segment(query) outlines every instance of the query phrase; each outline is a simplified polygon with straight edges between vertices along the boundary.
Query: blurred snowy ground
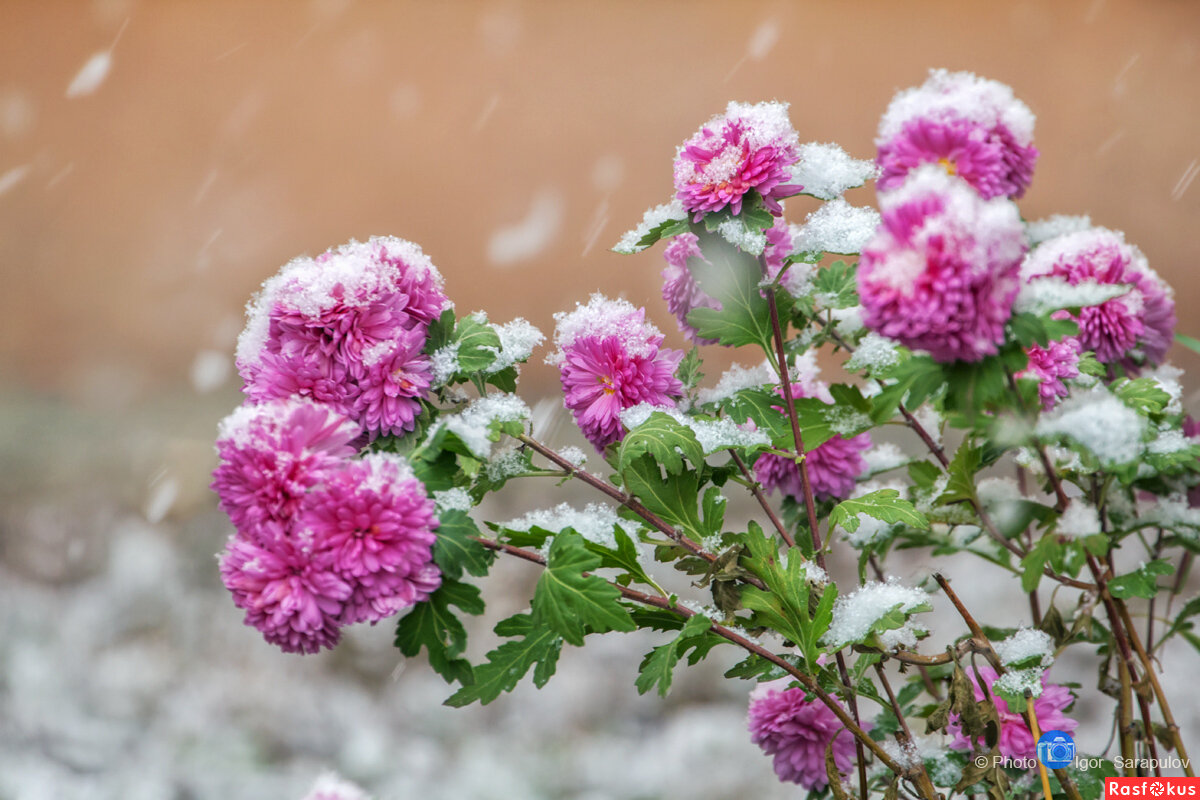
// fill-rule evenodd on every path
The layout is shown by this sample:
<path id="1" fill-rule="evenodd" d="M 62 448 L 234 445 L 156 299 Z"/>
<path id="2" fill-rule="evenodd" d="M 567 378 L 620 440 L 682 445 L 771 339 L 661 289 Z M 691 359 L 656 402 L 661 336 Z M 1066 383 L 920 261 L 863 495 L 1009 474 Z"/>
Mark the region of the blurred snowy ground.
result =
<path id="1" fill-rule="evenodd" d="M 485 708 L 450 709 L 440 704 L 450 691 L 420 659 L 407 663 L 391 645 L 391 626 L 354 627 L 337 651 L 310 657 L 282 655 L 246 626 L 219 583 L 213 557 L 229 530 L 205 486 L 212 459 L 209 422 L 223 414 L 225 395 L 189 405 L 135 406 L 101 416 L 72 411 L 35 397 L 8 395 L 0 409 L 7 421 L 0 443 L 0 465 L 5 473 L 0 560 L 0 799 L 11 800 L 184 800 L 191 798 L 300 798 L 322 770 L 333 768 L 384 800 L 407 798 L 654 798 L 797 797 L 801 790 L 776 782 L 768 759 L 749 743 L 744 721 L 748 684 L 719 678 L 737 654 L 721 649 L 700 669 L 681 672 L 667 701 L 635 694 L 636 663 L 657 638 L 641 634 L 599 638 L 584 651 L 567 648 L 556 676 L 540 693 L 527 684 Z M 1003 622 L 1028 612 L 1013 584 L 965 559 L 937 562 L 984 621 Z M 501 561 L 484 588 L 492 608 L 472 629 L 474 656 L 495 645 L 489 625 L 524 607 L 537 574 L 527 565 Z M 1200 729 L 1200 703 L 1191 688 L 1197 658 L 1185 647 L 1164 654 L 1164 680 L 1189 743 Z M 1081 721 L 1080 750 L 1103 750 L 1111 728 L 1107 703 L 1085 691 L 1074 713 Z M 510 494 L 492 511 L 502 520 L 534 507 L 595 498 L 538 484 L 536 490 Z M 1096 660 L 1081 648 L 1052 670 L 1054 680 L 1094 685 Z M 957 635 L 962 625 L 936 596 L 928 652 Z M 910 554 L 891 562 L 892 571 L 909 581 L 926 576 L 934 563 Z"/>

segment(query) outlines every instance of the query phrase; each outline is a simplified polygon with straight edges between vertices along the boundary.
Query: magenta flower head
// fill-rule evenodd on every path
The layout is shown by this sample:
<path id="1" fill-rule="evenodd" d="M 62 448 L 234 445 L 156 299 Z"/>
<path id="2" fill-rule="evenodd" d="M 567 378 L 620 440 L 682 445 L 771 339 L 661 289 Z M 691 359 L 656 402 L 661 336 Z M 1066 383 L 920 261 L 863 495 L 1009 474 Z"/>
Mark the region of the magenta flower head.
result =
<path id="1" fill-rule="evenodd" d="M 1055 237 L 1043 243 L 1030 253 L 1022 267 L 1022 277 L 1029 282 L 1051 278 L 1063 280 L 1073 286 L 1089 283 L 1105 286 L 1126 286 L 1129 290 L 1099 304 L 1081 308 L 1079 314 L 1072 317 L 1080 326 L 1079 341 L 1082 349 L 1093 351 L 1101 363 L 1122 365 L 1128 372 L 1136 373 L 1142 365 L 1160 363 L 1173 339 L 1176 320 L 1172 291 L 1150 267 L 1140 250 L 1126 243 L 1121 233 L 1102 228 L 1093 228 Z"/>
<path id="2" fill-rule="evenodd" d="M 863 433 L 849 438 L 835 435 L 817 447 L 807 452 L 805 458 L 810 482 L 816 499 L 847 498 L 853 492 L 857 478 L 868 468 L 862 453 L 872 446 L 869 434 Z M 776 490 L 801 502 L 804 498 L 802 481 L 799 468 L 793 460 L 768 453 L 759 456 L 754 465 L 756 478 L 769 493 Z M 825 383 L 812 379 L 806 382 L 792 381 L 791 386 L 793 398 L 816 397 L 832 405 L 833 399 Z M 783 406 L 773 406 L 781 413 L 787 413 Z M 782 388 L 776 390 L 782 395 Z"/>
<path id="3" fill-rule="evenodd" d="M 880 192 L 898 187 L 910 171 L 925 163 L 937 164 L 950 174 L 960 176 L 985 198 L 1021 198 L 1030 183 L 1038 152 L 1032 141 L 1035 117 L 1026 105 L 1015 98 L 1009 86 L 968 73 L 933 70 L 924 85 L 903 91 L 894 97 L 881 121 L 876 141 L 879 150 L 877 159 L 882 173 L 877 183 Z"/>
<path id="4" fill-rule="evenodd" d="M 1003 757 L 1016 759 L 1033 758 L 1036 754 L 1036 741 L 1027 726 L 1023 716 L 1009 709 L 1007 703 L 992 692 L 992 688 L 998 677 L 994 668 L 985 665 L 977 668 L 988 689 L 988 694 L 997 709 L 1001 724 L 998 747 Z M 1033 702 L 1039 726 L 1042 731 L 1058 730 L 1069 734 L 1078 727 L 1078 722 L 1065 716 L 1064 710 L 1072 704 L 1073 698 L 1068 688 L 1060 685 L 1046 683 L 1043 675 L 1041 694 Z M 961 722 L 957 714 L 952 714 L 946 731 L 955 736 L 949 747 L 958 750 L 972 750 L 972 742 L 962 731 Z M 974 688 L 974 698 L 981 702 L 986 697 L 973 668 L 965 670 Z"/>
<path id="5" fill-rule="evenodd" d="M 706 214 L 729 207 L 734 214 L 739 214 L 745 196 L 751 189 L 756 190 L 769 210 L 776 215 L 783 213 L 777 199 L 797 193 L 802 187 L 791 185 L 789 167 L 798 161 L 798 137 L 788 118 L 787 105 L 777 102 L 750 104 L 731 102 L 724 114 L 713 118 L 679 148 L 674 164 L 674 181 L 677 197 L 696 222 Z"/>
<path id="6" fill-rule="evenodd" d="M 308 494 L 303 512 L 297 523 L 297 538 L 351 588 L 339 621 L 343 624 L 365 621 L 375 622 L 425 599 L 440 586 L 440 572 L 431 560 L 437 524 L 433 501 L 427 498 L 425 488 L 402 458 L 388 454 L 371 454 L 359 461 L 350 461 L 328 478 L 324 486 Z"/>
<path id="7" fill-rule="evenodd" d="M 267 523 L 286 524 L 298 511 L 307 492 L 325 479 L 356 451 L 350 443 L 362 433 L 359 426 L 330 408 L 302 399 L 271 400 L 261 405 L 240 407 L 220 423 L 216 447 L 220 462 L 214 472 L 211 487 L 219 496 L 219 504 L 242 535 L 261 544 L 275 536 L 273 532 L 262 532 Z"/>
<path id="8" fill-rule="evenodd" d="M 257 628 L 268 642 L 279 646 L 284 652 L 310 654 L 335 645 L 340 637 L 339 625 L 345 602 L 351 597 L 352 586 L 332 568 L 332 557 L 317 555 L 287 535 L 281 524 L 273 522 L 265 526 L 261 538 L 269 540 L 262 545 L 236 535 L 231 537 L 219 562 L 222 580 L 232 594 L 236 606 L 246 610 L 245 624 Z"/>
<path id="9" fill-rule="evenodd" d="M 599 450 L 624 437 L 619 415 L 622 410 L 643 403 L 674 408 L 676 398 L 682 394 L 682 383 L 673 375 L 683 355 L 683 351 L 660 348 L 663 337 L 656 327 L 645 321 L 645 311 L 624 300 L 612 300 L 595 293 L 586 305 L 577 305 L 575 311 L 555 313 L 557 351 L 546 359 L 559 367 L 565 407 L 571 411 L 586 438 Z"/>
<path id="10" fill-rule="evenodd" d="M 1039 397 L 1043 410 L 1049 410 L 1055 406 L 1059 400 L 1068 395 L 1068 389 L 1062 381 L 1079 377 L 1078 365 L 1081 349 L 1078 339 L 1074 337 L 1067 337 L 1060 341 L 1052 341 L 1044 348 L 1035 343 L 1026 351 L 1029 359 L 1028 367 L 1016 376 L 1038 380 Z"/>
<path id="11" fill-rule="evenodd" d="M 977 361 L 998 351 L 1017 291 L 1021 259 L 1025 251 L 1024 234 L 1015 205 L 1005 199 L 984 200 L 964 182 L 931 165 L 915 170 L 898 189 L 880 195 L 882 223 L 863 251 L 857 275 L 865 327 L 914 349 L 927 350 L 936 361 Z"/>
<path id="12" fill-rule="evenodd" d="M 779 689 L 763 683 L 752 692 L 748 715 L 748 724 L 752 741 L 773 758 L 774 769 L 780 780 L 793 782 L 810 791 L 820 791 L 828 785 L 825 758 L 826 748 L 832 740 L 834 760 L 840 773 L 847 776 L 853 767 L 855 751 L 853 736 L 832 711 L 818 700 L 806 698 L 805 689 L 798 687 Z"/>
<path id="13" fill-rule="evenodd" d="M 237 364 L 245 383 L 245 392 L 253 402 L 300 395 L 330 404 L 360 423 L 372 435 L 410 431 L 428 382 L 429 362 L 422 354 L 426 328 L 450 304 L 442 291 L 441 275 L 417 245 L 391 237 L 375 237 L 364 243 L 352 242 L 316 257 L 295 259 L 266 282 L 250 309 L 247 326 L 238 341 Z"/>
<path id="14" fill-rule="evenodd" d="M 662 272 L 664 282 L 662 294 L 670 312 L 676 316 L 679 329 L 689 341 L 699 345 L 715 344 L 717 340 L 700 338 L 695 328 L 687 320 L 687 315 L 695 308 L 721 309 L 721 303 L 700 288 L 688 264 L 690 259 L 705 259 L 698 245 L 698 237 L 690 232 L 675 236 L 664 250 L 664 257 L 668 265 Z"/>

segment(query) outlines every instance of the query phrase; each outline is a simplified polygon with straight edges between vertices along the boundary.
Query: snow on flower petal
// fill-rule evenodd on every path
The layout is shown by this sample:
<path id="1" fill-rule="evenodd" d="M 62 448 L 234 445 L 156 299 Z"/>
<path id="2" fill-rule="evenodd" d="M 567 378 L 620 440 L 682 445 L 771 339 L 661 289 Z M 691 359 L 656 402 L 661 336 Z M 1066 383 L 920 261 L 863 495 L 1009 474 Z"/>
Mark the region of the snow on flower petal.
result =
<path id="1" fill-rule="evenodd" d="M 1034 115 L 1004 84 L 980 78 L 968 72 L 933 70 L 924 85 L 897 93 L 882 118 L 876 140 L 881 175 L 877 182 L 881 192 L 900 185 L 908 173 L 924 164 L 934 164 L 950 174 L 960 176 L 985 198 L 1001 197 L 1020 198 L 1030 184 L 1038 153 L 1032 143 Z"/>
<path id="2" fill-rule="evenodd" d="M 555 314 L 557 351 L 546 359 L 559 367 L 565 407 L 572 412 L 584 435 L 599 450 L 623 437 L 619 414 L 623 409 L 642 403 L 673 407 L 682 390 L 682 384 L 673 374 L 683 356 L 683 351 L 659 348 L 664 336 L 651 324 L 644 321 L 644 309 L 636 309 L 625 300 L 612 300 L 595 293 L 587 305 L 580 305 L 572 312 Z"/>
<path id="3" fill-rule="evenodd" d="M 1017 291 L 1020 264 L 1025 248 L 1024 232 L 1014 205 L 1004 199 L 984 200 L 961 181 L 928 165 L 913 172 L 899 189 L 880 195 L 882 223 L 863 251 L 858 274 L 858 288 L 864 311 L 863 322 L 868 328 L 914 349 L 927 350 L 936 361 L 977 361 L 998 351 Z"/>
<path id="4" fill-rule="evenodd" d="M 764 683 L 752 691 L 748 714 L 748 725 L 753 743 L 773 758 L 774 769 L 780 780 L 796 783 L 809 791 L 820 791 L 828 785 L 825 755 L 829 742 L 833 743 L 834 762 L 842 775 L 848 775 L 853 767 L 855 751 L 853 736 L 832 711 L 815 698 L 808 698 L 803 688 L 797 687 L 780 689 Z"/>
<path id="5" fill-rule="evenodd" d="M 1072 318 L 1080 326 L 1079 341 L 1082 349 L 1093 351 L 1101 363 L 1122 365 L 1127 371 L 1136 372 L 1144 363 L 1156 364 L 1162 361 L 1173 339 L 1176 320 L 1172 291 L 1150 267 L 1140 250 L 1126 243 L 1121 233 L 1102 228 L 1092 228 L 1062 235 L 1048 240 L 1030 253 L 1021 268 L 1023 282 L 1066 281 L 1070 286 L 1125 287 L 1126 291 L 1080 309 Z"/>
<path id="6" fill-rule="evenodd" d="M 713 118 L 679 148 L 674 165 L 674 181 L 677 198 L 697 222 L 707 213 L 728 209 L 739 215 L 745 195 L 752 189 L 758 192 L 768 209 L 777 215 L 782 212 L 777 200 L 795 193 L 800 188 L 791 184 L 789 168 L 799 160 L 798 137 L 788 118 L 786 104 L 776 102 L 752 104 L 731 102 L 724 114 Z"/>
<path id="7" fill-rule="evenodd" d="M 351 442 L 361 434 L 359 426 L 330 408 L 302 399 L 285 399 L 237 409 L 220 423 L 216 447 L 220 462 L 214 472 L 211 487 L 218 495 L 220 507 L 226 512 L 240 533 L 252 539 L 260 539 L 260 531 L 266 523 L 284 523 L 296 514 L 306 493 L 336 469 L 342 460 L 354 454 Z"/>

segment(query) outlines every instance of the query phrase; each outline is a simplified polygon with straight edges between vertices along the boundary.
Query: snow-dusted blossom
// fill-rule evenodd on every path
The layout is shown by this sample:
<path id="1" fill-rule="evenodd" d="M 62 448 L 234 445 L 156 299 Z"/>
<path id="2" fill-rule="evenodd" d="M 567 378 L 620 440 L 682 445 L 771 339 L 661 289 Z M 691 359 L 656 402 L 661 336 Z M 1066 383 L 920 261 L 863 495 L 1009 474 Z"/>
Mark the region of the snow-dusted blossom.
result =
<path id="1" fill-rule="evenodd" d="M 238 342 L 237 365 L 245 383 L 244 390 L 253 402 L 292 396 L 308 397 L 328 404 L 359 422 L 371 435 L 411 431 L 420 400 L 429 384 L 430 363 L 422 354 L 427 326 L 449 305 L 439 272 L 416 244 L 390 237 L 375 237 L 364 243 L 352 242 L 313 258 L 297 258 L 268 280 L 248 311 L 248 323 Z"/>
<path id="2" fill-rule="evenodd" d="M 853 490 L 857 479 L 868 467 L 862 453 L 872 446 L 869 434 L 863 433 L 849 438 L 837 434 L 806 453 L 805 460 L 810 483 L 816 499 L 847 498 Z M 802 502 L 804 495 L 800 469 L 794 460 L 767 453 L 759 456 L 754 465 L 756 478 L 769 493 L 775 490 Z M 816 397 L 827 403 L 832 403 L 833 399 L 825 385 L 818 381 L 812 381 L 807 386 L 798 381 L 791 384 L 793 398 Z M 783 406 L 772 406 L 781 413 L 787 413 Z M 776 390 L 782 397 L 782 388 Z"/>
<path id="3" fill-rule="evenodd" d="M 829 708 L 814 698 L 808 699 L 804 689 L 799 687 L 780 689 L 764 683 L 752 692 L 748 715 L 748 725 L 752 740 L 768 755 L 773 756 L 774 769 L 780 780 L 793 782 L 810 791 L 821 791 L 828 783 L 825 761 L 826 748 L 832 740 L 835 765 L 843 775 L 848 775 L 853 767 L 855 750 L 853 735 Z"/>
<path id="4" fill-rule="evenodd" d="M 688 340 L 701 345 L 714 344 L 717 340 L 698 338 L 696 328 L 688 322 L 687 316 L 693 309 L 701 307 L 720 310 L 722 304 L 700 288 L 688 264 L 689 259 L 703 259 L 697 236 L 691 233 L 683 233 L 673 238 L 664 250 L 664 258 L 668 265 L 662 272 L 664 281 L 662 294 L 670 312 L 676 316 L 679 328 Z"/>
<path id="5" fill-rule="evenodd" d="M 1009 86 L 968 73 L 933 70 L 924 85 L 902 91 L 893 99 L 881 121 L 876 141 L 881 175 L 876 183 L 882 192 L 900 185 L 911 170 L 925 163 L 934 163 L 950 174 L 960 176 L 985 198 L 1001 197 L 1020 198 L 1030 184 L 1038 152 L 1032 141 L 1034 116 L 1026 105 L 1015 98 Z"/>
<path id="6" fill-rule="evenodd" d="M 927 350 L 937 361 L 975 361 L 996 353 L 1018 289 L 1020 264 L 1025 248 L 1024 233 L 1015 206 L 1005 199 L 984 200 L 962 181 L 931 165 L 916 169 L 899 189 L 880 195 L 882 223 L 863 253 L 857 276 L 865 326 L 913 349 Z"/>
<path id="7" fill-rule="evenodd" d="M 656 327 L 644 320 L 645 312 L 623 300 L 611 300 L 598 293 L 571 313 L 561 312 L 555 315 L 557 352 L 549 358 L 559 366 L 565 407 L 571 411 L 585 436 L 599 450 L 624 437 L 619 415 L 622 410 L 642 403 L 673 407 L 682 390 L 682 384 L 673 374 L 683 356 L 683 351 L 659 348 L 663 337 Z"/>
<path id="8" fill-rule="evenodd" d="M 298 538 L 323 556 L 329 554 L 331 568 L 351 585 L 353 592 L 347 599 L 342 624 L 366 621 L 375 622 L 425 599 L 440 586 L 440 573 L 431 558 L 437 523 L 434 502 L 426 497 L 425 489 L 401 458 L 384 454 L 374 454 L 344 466 L 327 480 L 325 486 L 309 494 L 302 515 L 297 522 Z"/>
<path id="9" fill-rule="evenodd" d="M 1016 376 L 1036 379 L 1038 383 L 1039 396 L 1043 410 L 1049 410 L 1062 398 L 1068 396 L 1068 390 L 1063 381 L 1080 376 L 1078 365 L 1080 354 L 1080 343 L 1075 337 L 1067 337 L 1060 341 L 1050 341 L 1045 348 L 1035 343 L 1026 350 L 1029 360 L 1027 368 Z"/>
<path id="10" fill-rule="evenodd" d="M 1003 757 L 1016 759 L 1033 758 L 1036 754 L 1036 742 L 1029 729 L 1023 716 L 1009 709 L 1006 701 L 996 696 L 991 689 L 999 677 L 992 667 L 984 665 L 977 667 L 988 689 L 988 694 L 998 711 L 1001 727 L 998 746 Z M 1078 722 L 1065 716 L 1064 711 L 1074 702 L 1068 687 L 1045 683 L 1043 675 L 1041 693 L 1033 702 L 1039 726 L 1042 731 L 1058 730 L 1069 734 L 1077 728 Z M 964 734 L 957 714 L 952 714 L 946 731 L 955 737 L 949 747 L 958 750 L 971 750 L 973 746 L 969 738 Z M 975 673 L 977 668 L 967 668 L 966 672 L 973 686 L 975 700 L 984 701 L 984 692 Z"/>
<path id="11" fill-rule="evenodd" d="M 1093 351 L 1101 363 L 1122 365 L 1127 371 L 1135 372 L 1144 364 L 1160 363 L 1173 340 L 1176 317 L 1171 290 L 1150 267 L 1141 251 L 1125 242 L 1123 233 L 1102 228 L 1093 228 L 1056 237 L 1042 244 L 1030 253 L 1021 268 L 1022 277 L 1029 282 L 1052 278 L 1064 279 L 1073 286 L 1088 282 L 1105 286 L 1129 286 L 1128 291 L 1097 305 L 1088 306 L 1071 316 L 1080 326 L 1079 340 L 1082 349 Z M 1069 312 L 1063 311 L 1057 315 L 1067 317 Z"/>
<path id="12" fill-rule="evenodd" d="M 352 586 L 332 568 L 332 555 L 316 555 L 288 536 L 281 524 L 272 522 L 261 529 L 265 547 L 240 536 L 231 537 L 219 563 L 222 580 L 232 594 L 235 605 L 246 610 L 245 624 L 257 628 L 268 642 L 279 646 L 284 652 L 315 653 L 323 647 L 332 648 L 339 640 L 339 619 L 352 592 Z"/>
<path id="13" fill-rule="evenodd" d="M 718 211 L 728 206 L 734 214 L 740 213 L 745 195 L 752 189 L 757 191 L 767 208 L 777 215 L 783 213 L 777 199 L 799 192 L 800 187 L 791 184 L 789 167 L 798 161 L 798 137 L 787 116 L 787 105 L 780 103 L 745 104 L 730 102 L 724 115 L 713 118 L 679 148 L 674 165 L 674 181 L 677 197 L 696 222 L 707 213 Z"/>
<path id="14" fill-rule="evenodd" d="M 261 542 L 260 530 L 267 523 L 286 523 L 296 514 L 307 491 L 322 481 L 356 450 L 350 444 L 362 431 L 357 425 L 331 409 L 306 400 L 286 399 L 237 409 L 220 423 L 216 448 L 220 461 L 214 472 L 211 487 L 218 495 L 220 506 L 243 536 Z"/>

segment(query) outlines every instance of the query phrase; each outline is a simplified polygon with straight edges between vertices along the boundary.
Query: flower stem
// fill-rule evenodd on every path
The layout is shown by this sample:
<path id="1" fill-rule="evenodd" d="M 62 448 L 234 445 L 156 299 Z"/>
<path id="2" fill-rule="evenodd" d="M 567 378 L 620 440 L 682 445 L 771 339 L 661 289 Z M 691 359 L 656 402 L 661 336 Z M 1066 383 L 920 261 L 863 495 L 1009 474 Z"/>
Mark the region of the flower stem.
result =
<path id="1" fill-rule="evenodd" d="M 770 505 L 762 491 L 760 485 L 736 451 L 730 450 L 732 458 L 746 479 L 749 489 L 780 535 L 790 548 L 794 548 L 796 544 L 795 540 Z"/>

